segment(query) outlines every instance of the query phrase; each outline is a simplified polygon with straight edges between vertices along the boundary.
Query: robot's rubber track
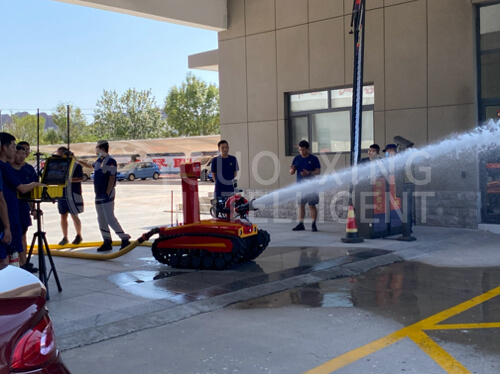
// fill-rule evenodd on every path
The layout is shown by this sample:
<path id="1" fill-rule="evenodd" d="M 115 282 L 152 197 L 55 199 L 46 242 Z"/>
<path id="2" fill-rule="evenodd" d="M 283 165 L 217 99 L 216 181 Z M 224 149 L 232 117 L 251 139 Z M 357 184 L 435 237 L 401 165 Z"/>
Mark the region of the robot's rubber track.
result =
<path id="1" fill-rule="evenodd" d="M 249 261 L 254 259 L 259 256 L 269 243 L 270 237 L 268 233 L 263 230 L 259 230 L 257 235 L 245 238 L 240 238 L 228 235 L 218 234 L 208 234 L 195 233 L 174 235 L 162 236 L 153 242 L 152 249 L 152 253 L 156 260 L 175 268 L 182 268 L 209 269 L 213 268 L 220 270 L 227 268 L 237 262 Z M 207 249 L 201 249 L 159 248 L 158 244 L 162 242 L 177 238 L 183 236 L 206 236 L 223 239 L 228 239 L 232 242 L 233 248 L 232 253 L 214 252 Z"/>
<path id="2" fill-rule="evenodd" d="M 257 235 L 251 237 L 251 242 L 244 254 L 241 261 L 250 261 L 258 257 L 267 247 L 270 242 L 270 236 L 268 232 L 264 230 L 258 230 Z"/>
<path id="3" fill-rule="evenodd" d="M 203 268 L 208 269 L 214 268 L 220 270 L 224 269 L 240 260 L 246 251 L 246 242 L 239 238 L 230 235 L 191 233 L 185 234 L 162 236 L 153 243 L 152 250 L 153 256 L 160 262 L 175 268 L 192 268 L 199 269 Z M 215 252 L 204 249 L 200 249 L 158 248 L 158 243 L 177 238 L 184 236 L 207 236 L 215 238 L 228 239 L 232 242 L 233 248 L 232 253 Z"/>

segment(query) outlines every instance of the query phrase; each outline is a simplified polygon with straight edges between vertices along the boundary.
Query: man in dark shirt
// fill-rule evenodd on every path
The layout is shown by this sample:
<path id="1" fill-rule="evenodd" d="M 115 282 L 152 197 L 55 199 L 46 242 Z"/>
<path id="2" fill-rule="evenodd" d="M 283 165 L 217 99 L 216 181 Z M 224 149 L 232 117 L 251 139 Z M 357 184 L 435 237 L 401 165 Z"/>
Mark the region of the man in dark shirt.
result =
<path id="1" fill-rule="evenodd" d="M 96 146 L 96 153 L 99 157 L 92 165 L 82 160 L 76 160 L 81 165 L 94 168 L 94 180 L 95 202 L 98 222 L 103 240 L 103 244 L 96 251 L 107 251 L 112 250 L 112 242 L 110 228 L 121 238 L 121 250 L 130 244 L 130 235 L 125 233 L 115 216 L 114 211 L 115 190 L 117 167 L 117 162 L 108 154 L 109 150 L 109 143 L 105 140 L 99 140 Z"/>
<path id="2" fill-rule="evenodd" d="M 27 156 L 30 152 L 29 143 L 23 141 L 16 144 L 16 152 L 13 161 L 10 163 L 15 171 L 16 176 L 22 184 L 26 184 L 38 181 L 38 177 L 33 167 L 29 164 L 25 162 Z M 24 253 L 27 253 L 27 232 L 30 226 L 32 225 L 31 214 L 35 215 L 36 211 L 33 206 L 33 202 L 30 202 L 24 199 L 18 199 L 19 207 L 19 213 L 22 231 L 22 244 Z M 33 273 L 39 270 L 30 263 L 26 263 L 21 267 Z"/>
<path id="3" fill-rule="evenodd" d="M 238 163 L 236 157 L 229 155 L 229 146 L 227 140 L 221 140 L 218 144 L 218 148 L 220 155 L 213 159 L 211 166 L 212 176 L 215 182 L 215 190 L 214 188 L 215 197 L 228 197 L 234 192 L 233 181 L 236 176 L 239 169 Z"/>
<path id="4" fill-rule="evenodd" d="M 19 179 L 16 172 L 8 161 L 13 161 L 16 151 L 15 137 L 8 133 L 0 132 L 0 172 L 3 178 L 4 186 L 4 196 L 7 206 L 12 240 L 10 244 L 19 252 L 19 262 L 22 267 L 25 263 L 26 259 L 26 254 L 23 249 L 22 240 L 22 227 L 20 218 L 19 205 L 17 194 L 18 190 L 22 194 L 29 192 L 37 186 L 43 186 L 43 184 L 38 182 L 34 182 L 23 184 Z"/>
<path id="5" fill-rule="evenodd" d="M 379 155 L 380 150 L 380 146 L 377 144 L 373 144 L 369 146 L 368 155 L 368 157 L 360 159 L 360 163 L 366 163 L 371 161 L 375 161 L 380 158 Z"/>
<path id="6" fill-rule="evenodd" d="M 3 191 L 3 181 L 0 172 L 0 264 L 9 264 L 9 260 L 7 250 L 7 246 L 11 241 L 10 223 L 9 221 L 6 202 L 4 198 Z"/>
<path id="7" fill-rule="evenodd" d="M 82 239 L 81 232 L 81 222 L 78 214 L 83 213 L 84 208 L 81 183 L 83 180 L 83 170 L 81 165 L 75 164 L 70 175 L 70 182 L 64 190 L 63 198 L 58 200 L 58 210 L 61 216 L 61 228 L 63 233 L 63 237 L 59 244 L 60 245 L 66 245 L 68 242 L 68 216 L 70 213 L 74 224 L 76 235 L 72 243 L 76 245 L 81 243 Z M 59 147 L 55 155 L 63 157 L 68 152 L 68 148 L 64 147 Z"/>
<path id="8" fill-rule="evenodd" d="M 299 141 L 299 150 L 300 154 L 295 157 L 291 165 L 290 174 L 293 175 L 297 172 L 297 183 L 299 183 L 310 180 L 315 176 L 320 174 L 320 167 L 319 159 L 309 152 L 309 143 L 305 140 Z M 297 226 L 293 228 L 293 231 L 301 231 L 305 230 L 304 223 L 303 223 L 305 215 L 305 205 L 309 204 L 312 221 L 312 231 L 315 232 L 317 231 L 316 221 L 317 217 L 317 210 L 316 206 L 319 202 L 319 197 L 318 193 L 313 192 L 301 196 L 299 200 L 298 215 L 298 222 Z"/>

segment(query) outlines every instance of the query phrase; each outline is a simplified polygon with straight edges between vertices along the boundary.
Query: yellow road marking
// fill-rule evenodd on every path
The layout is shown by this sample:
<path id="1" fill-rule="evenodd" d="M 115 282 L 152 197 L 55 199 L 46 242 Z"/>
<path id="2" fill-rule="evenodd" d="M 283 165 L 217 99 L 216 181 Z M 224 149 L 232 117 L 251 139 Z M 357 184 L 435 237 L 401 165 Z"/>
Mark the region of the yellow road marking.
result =
<path id="1" fill-rule="evenodd" d="M 499 328 L 500 328 L 500 323 L 496 322 L 494 323 L 482 323 L 460 324 L 448 324 L 438 325 L 426 327 L 425 331 L 426 330 L 453 330 L 457 329 L 459 330 L 476 329 Z"/>
<path id="2" fill-rule="evenodd" d="M 429 337 L 425 332 L 421 331 L 416 331 L 409 336 L 412 341 L 413 341 L 426 353 L 448 373 L 459 374 L 471 374 L 462 364 L 457 361 L 447 352 Z"/>
<path id="3" fill-rule="evenodd" d="M 500 323 L 484 324 L 463 324 L 437 325 L 441 322 L 489 300 L 500 294 L 500 286 L 494 289 L 434 315 L 379 339 L 360 347 L 345 353 L 323 364 L 304 373 L 305 374 L 326 374 L 331 373 L 362 358 L 390 345 L 400 340 L 408 337 L 417 343 L 422 350 L 428 354 L 442 367 L 449 373 L 469 373 L 469 371 L 459 363 L 424 333 L 423 330 L 446 330 L 448 325 L 452 329 L 481 328 L 496 327 L 500 327 Z M 432 354 L 432 349 L 436 349 L 436 353 Z"/>

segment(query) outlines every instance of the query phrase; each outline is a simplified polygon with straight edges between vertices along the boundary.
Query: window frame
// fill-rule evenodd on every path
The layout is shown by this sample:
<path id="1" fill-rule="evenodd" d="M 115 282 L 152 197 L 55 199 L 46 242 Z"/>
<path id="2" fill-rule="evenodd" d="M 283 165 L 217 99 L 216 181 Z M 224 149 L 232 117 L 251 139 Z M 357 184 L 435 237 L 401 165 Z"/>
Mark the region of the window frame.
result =
<path id="1" fill-rule="evenodd" d="M 292 119 L 298 117 L 307 117 L 308 128 L 307 131 L 309 142 L 310 144 L 312 141 L 312 119 L 313 115 L 317 114 L 339 112 L 349 112 L 349 128 L 352 129 L 352 106 L 333 108 L 332 105 L 332 91 L 352 88 L 352 86 L 343 86 L 339 87 L 331 87 L 312 90 L 305 90 L 289 92 L 285 92 L 285 151 L 286 156 L 295 156 L 299 154 L 299 152 L 293 152 L 292 148 L 293 142 Z M 326 109 L 309 110 L 294 112 L 291 111 L 291 97 L 294 95 L 305 94 L 318 92 L 322 92 L 327 91 L 328 108 Z M 375 112 L 375 104 L 362 105 L 362 112 Z M 332 151 L 330 152 L 321 152 L 327 154 L 350 154 L 350 151 L 344 151 L 338 152 Z M 366 82 L 363 86 L 363 88 L 371 86 L 374 86 L 374 83 Z M 375 128 L 375 117 L 373 114 L 373 124 Z M 367 151 L 369 148 L 362 148 L 362 151 Z M 349 132 L 349 138 L 351 135 Z"/>
<path id="2" fill-rule="evenodd" d="M 483 98 L 482 75 L 482 56 L 491 52 L 482 53 L 481 48 L 481 34 L 480 30 L 481 26 L 481 19 L 480 14 L 481 8 L 500 4 L 500 1 L 491 1 L 493 2 L 481 3 L 476 5 L 475 21 L 476 37 L 476 58 L 477 100 L 478 104 L 477 106 L 478 114 L 478 118 L 480 123 L 486 121 L 486 108 L 489 106 L 495 106 L 500 104 L 500 98 Z"/>

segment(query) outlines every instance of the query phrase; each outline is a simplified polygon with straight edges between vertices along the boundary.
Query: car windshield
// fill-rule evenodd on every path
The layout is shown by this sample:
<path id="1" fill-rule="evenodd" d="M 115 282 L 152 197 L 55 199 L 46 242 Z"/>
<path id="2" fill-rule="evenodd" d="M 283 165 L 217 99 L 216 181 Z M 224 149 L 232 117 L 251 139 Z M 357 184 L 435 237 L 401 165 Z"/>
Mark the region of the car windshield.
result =
<path id="1" fill-rule="evenodd" d="M 130 163 L 125 165 L 119 170 L 130 170 L 135 168 L 139 164 L 135 163 Z"/>
<path id="2" fill-rule="evenodd" d="M 202 157 L 195 160 L 195 162 L 200 162 L 201 165 L 203 165 L 207 163 L 211 158 L 213 156 L 204 156 L 206 157 Z"/>

